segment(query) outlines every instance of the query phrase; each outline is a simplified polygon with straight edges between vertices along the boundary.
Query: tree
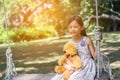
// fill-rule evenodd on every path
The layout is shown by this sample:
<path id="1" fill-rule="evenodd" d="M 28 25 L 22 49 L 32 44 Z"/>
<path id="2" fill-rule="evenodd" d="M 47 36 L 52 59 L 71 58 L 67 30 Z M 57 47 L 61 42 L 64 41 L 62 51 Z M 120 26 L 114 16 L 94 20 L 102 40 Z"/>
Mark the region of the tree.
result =
<path id="1" fill-rule="evenodd" d="M 100 24 L 99 25 L 103 27 L 103 31 L 108 31 L 106 32 L 113 31 L 119 31 L 120 29 L 119 24 L 120 26 L 120 6 L 119 8 L 120 1 L 118 0 L 99 0 L 98 4 L 99 10 L 99 22 Z M 94 18 L 95 20 L 95 17 Z"/>

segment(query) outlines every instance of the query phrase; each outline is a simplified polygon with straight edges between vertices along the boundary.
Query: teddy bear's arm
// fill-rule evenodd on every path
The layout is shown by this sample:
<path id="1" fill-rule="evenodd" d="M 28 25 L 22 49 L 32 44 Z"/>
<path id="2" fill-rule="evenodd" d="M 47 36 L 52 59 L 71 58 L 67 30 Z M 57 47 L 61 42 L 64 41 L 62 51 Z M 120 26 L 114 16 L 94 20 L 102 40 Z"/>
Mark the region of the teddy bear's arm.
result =
<path id="1" fill-rule="evenodd" d="M 66 57 L 64 54 L 58 61 L 59 66 L 60 65 L 63 65 L 65 63 Z"/>
<path id="2" fill-rule="evenodd" d="M 55 72 L 56 72 L 60 74 L 61 74 L 66 70 L 64 66 L 55 66 Z"/>
<path id="3" fill-rule="evenodd" d="M 82 66 L 82 62 L 80 58 L 81 57 L 75 56 L 72 58 L 72 66 L 77 69 L 81 68 Z"/>

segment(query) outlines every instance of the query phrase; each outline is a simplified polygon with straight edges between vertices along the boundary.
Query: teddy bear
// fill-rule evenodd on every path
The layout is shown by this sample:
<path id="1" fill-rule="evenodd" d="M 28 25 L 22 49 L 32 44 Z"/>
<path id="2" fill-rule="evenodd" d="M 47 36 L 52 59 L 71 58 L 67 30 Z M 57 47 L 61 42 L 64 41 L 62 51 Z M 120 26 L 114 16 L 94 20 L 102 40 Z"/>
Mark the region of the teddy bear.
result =
<path id="1" fill-rule="evenodd" d="M 62 57 L 58 60 L 58 64 L 55 68 L 55 72 L 59 74 L 62 74 L 62 76 L 64 80 L 68 80 L 68 79 L 72 73 L 78 69 L 80 69 L 82 66 L 82 61 L 78 55 L 77 54 L 77 50 L 74 44 L 72 43 L 66 43 L 63 48 L 64 53 Z"/>

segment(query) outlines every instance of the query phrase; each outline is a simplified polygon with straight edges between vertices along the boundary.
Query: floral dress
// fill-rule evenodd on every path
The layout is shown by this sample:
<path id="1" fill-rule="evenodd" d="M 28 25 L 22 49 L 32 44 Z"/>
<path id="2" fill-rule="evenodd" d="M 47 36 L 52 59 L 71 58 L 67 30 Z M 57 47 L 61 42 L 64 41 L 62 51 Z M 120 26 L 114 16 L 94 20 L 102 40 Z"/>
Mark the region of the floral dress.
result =
<path id="1" fill-rule="evenodd" d="M 95 63 L 92 57 L 87 44 L 86 45 L 86 41 L 87 37 L 85 37 L 87 36 L 83 37 L 83 39 L 78 42 L 77 43 L 72 40 L 73 39 L 69 40 L 70 43 L 74 43 L 75 44 L 78 51 L 78 54 L 81 59 L 83 63 L 83 67 L 77 70 L 72 74 L 68 80 L 94 80 L 94 79 L 96 72 L 96 68 Z M 50 80 L 65 80 L 63 79 L 61 74 L 57 74 Z"/>

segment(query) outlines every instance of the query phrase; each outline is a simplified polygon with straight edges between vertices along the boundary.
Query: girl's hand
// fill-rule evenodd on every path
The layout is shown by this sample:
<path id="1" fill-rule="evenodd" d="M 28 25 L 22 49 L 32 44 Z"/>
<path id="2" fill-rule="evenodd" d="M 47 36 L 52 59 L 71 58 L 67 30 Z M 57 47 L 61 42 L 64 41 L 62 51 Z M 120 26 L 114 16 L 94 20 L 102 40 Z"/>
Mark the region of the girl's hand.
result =
<path id="1" fill-rule="evenodd" d="M 64 64 L 64 67 L 68 70 L 70 71 L 74 69 L 71 65 L 68 64 Z"/>

